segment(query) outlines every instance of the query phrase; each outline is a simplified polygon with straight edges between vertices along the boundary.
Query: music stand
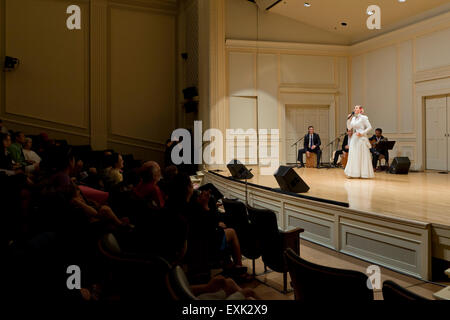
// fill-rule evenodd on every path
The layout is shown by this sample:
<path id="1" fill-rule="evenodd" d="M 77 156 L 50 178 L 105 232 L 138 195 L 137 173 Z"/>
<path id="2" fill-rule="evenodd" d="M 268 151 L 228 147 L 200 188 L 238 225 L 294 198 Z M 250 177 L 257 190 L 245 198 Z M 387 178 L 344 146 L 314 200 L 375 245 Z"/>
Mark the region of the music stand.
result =
<path id="1" fill-rule="evenodd" d="M 245 166 L 246 165 L 242 164 L 239 160 L 232 160 L 231 162 L 227 164 L 227 168 L 228 168 L 233 178 L 234 179 L 241 180 L 245 180 L 245 200 L 246 206 L 248 203 L 248 185 L 247 180 L 253 178 L 253 174 Z"/>
<path id="2" fill-rule="evenodd" d="M 391 141 L 383 140 L 379 142 L 378 143 L 375 147 L 375 149 L 378 153 L 382 154 L 386 149 L 389 154 L 389 152 L 391 149 L 392 151 L 396 142 L 397 141 Z M 387 161 L 387 166 L 389 169 L 389 164 Z"/>

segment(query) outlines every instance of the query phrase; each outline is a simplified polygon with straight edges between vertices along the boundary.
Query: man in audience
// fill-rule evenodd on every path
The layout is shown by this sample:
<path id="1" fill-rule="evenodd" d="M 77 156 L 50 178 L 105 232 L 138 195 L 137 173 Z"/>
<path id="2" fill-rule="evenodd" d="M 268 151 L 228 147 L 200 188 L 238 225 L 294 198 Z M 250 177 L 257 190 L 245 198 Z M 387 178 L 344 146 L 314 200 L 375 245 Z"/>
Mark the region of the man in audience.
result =
<path id="1" fill-rule="evenodd" d="M 29 164 L 25 159 L 23 152 L 23 146 L 25 142 L 25 137 L 23 133 L 19 131 L 14 134 L 13 140 L 15 141 L 9 146 L 8 150 L 11 155 L 11 157 L 15 163 L 21 165 L 21 166 L 25 166 Z"/>

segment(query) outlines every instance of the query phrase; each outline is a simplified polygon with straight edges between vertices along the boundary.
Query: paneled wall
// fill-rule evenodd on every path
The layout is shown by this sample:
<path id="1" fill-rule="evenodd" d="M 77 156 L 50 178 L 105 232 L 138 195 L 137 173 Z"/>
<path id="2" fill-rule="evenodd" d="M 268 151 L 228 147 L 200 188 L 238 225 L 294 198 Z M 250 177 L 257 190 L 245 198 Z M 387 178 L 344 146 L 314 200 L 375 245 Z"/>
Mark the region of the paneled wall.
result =
<path id="1" fill-rule="evenodd" d="M 324 139 L 330 141 L 340 132 L 345 132 L 345 124 L 334 120 L 345 117 L 348 111 L 347 76 L 347 59 L 344 48 L 329 46 L 305 46 L 298 44 L 276 43 L 227 40 L 227 76 L 229 115 L 229 128 L 280 129 L 280 136 L 278 141 L 280 147 L 279 156 L 281 162 L 285 162 L 288 150 L 286 144 L 286 105 L 328 106 L 330 112 L 329 135 Z"/>
<path id="2" fill-rule="evenodd" d="M 426 169 L 425 156 L 423 99 L 428 96 L 439 95 L 450 93 L 450 36 L 450 13 L 446 13 L 372 39 L 353 45 L 320 45 L 306 44 L 306 40 L 296 39 L 292 42 L 281 42 L 284 36 L 282 26 L 275 24 L 273 42 L 261 40 L 271 40 L 264 32 L 264 13 L 257 15 L 256 9 L 232 0 L 227 0 L 226 53 L 228 109 L 235 111 L 227 113 L 230 128 L 245 121 L 249 124 L 257 123 L 258 128 L 280 128 L 280 162 L 286 160 L 285 123 L 283 106 L 287 104 L 320 104 L 330 106 L 330 138 L 345 130 L 347 113 L 357 104 L 364 105 L 373 127 L 381 127 L 388 138 L 397 142 L 390 156 L 407 156 L 411 159 L 413 171 Z M 256 112 L 249 112 L 244 108 L 251 105 L 236 97 L 254 97 L 256 101 Z M 244 110 L 248 116 L 245 120 L 240 118 Z M 247 22 L 241 16 L 245 13 L 249 17 Z M 243 31 L 239 37 L 238 29 Z M 317 34 L 318 39 L 324 40 Z"/>
<path id="3" fill-rule="evenodd" d="M 161 160 L 165 141 L 176 127 L 176 113 L 180 107 L 177 103 L 178 86 L 177 81 L 177 0 L 171 0 L 0 0 L 0 59 L 3 63 L 5 55 L 20 58 L 20 65 L 15 71 L 3 73 L 0 79 L 0 117 L 8 128 L 33 133 L 47 131 L 54 137 L 67 139 L 73 144 L 90 143 L 97 149 L 111 147 L 120 151 L 135 153 L 140 158 Z M 66 26 L 67 7 L 74 4 L 81 8 L 81 30 L 68 30 Z"/>
<path id="4" fill-rule="evenodd" d="M 350 105 L 361 104 L 365 106 L 373 128 L 380 127 L 388 138 L 397 142 L 390 156 L 408 156 L 412 161 L 412 168 L 418 170 L 425 169 L 424 142 L 424 133 L 423 96 L 450 93 L 450 87 L 439 85 L 439 90 L 434 83 L 442 82 L 450 77 L 450 57 L 447 53 L 450 49 L 450 14 L 445 14 L 398 31 L 355 45 L 351 47 L 351 79 L 349 83 L 349 89 L 351 93 Z M 431 89 L 424 91 L 420 89 L 424 86 Z"/>

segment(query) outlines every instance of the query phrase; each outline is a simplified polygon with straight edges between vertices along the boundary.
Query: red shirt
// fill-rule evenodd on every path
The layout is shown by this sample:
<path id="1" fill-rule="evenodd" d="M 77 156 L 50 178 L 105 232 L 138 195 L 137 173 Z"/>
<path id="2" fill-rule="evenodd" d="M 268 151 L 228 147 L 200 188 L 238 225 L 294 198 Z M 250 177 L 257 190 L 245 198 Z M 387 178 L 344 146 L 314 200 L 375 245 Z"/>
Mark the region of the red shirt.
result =
<path id="1" fill-rule="evenodd" d="M 144 183 L 141 181 L 134 189 L 135 194 L 142 199 L 153 202 L 160 208 L 164 207 L 165 203 L 163 195 L 160 189 L 156 184 L 150 183 Z"/>

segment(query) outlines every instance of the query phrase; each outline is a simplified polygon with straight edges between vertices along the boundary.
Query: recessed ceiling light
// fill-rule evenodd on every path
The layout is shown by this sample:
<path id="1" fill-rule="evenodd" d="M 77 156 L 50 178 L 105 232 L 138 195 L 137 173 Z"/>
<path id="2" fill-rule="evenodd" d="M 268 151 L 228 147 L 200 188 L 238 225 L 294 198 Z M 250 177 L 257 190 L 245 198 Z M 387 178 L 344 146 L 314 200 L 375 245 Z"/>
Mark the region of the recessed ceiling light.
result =
<path id="1" fill-rule="evenodd" d="M 398 0 L 398 2 L 402 3 L 406 2 L 406 0 Z"/>
<path id="2" fill-rule="evenodd" d="M 309 2 L 305 2 L 304 5 L 306 7 L 311 7 L 311 4 Z"/>

